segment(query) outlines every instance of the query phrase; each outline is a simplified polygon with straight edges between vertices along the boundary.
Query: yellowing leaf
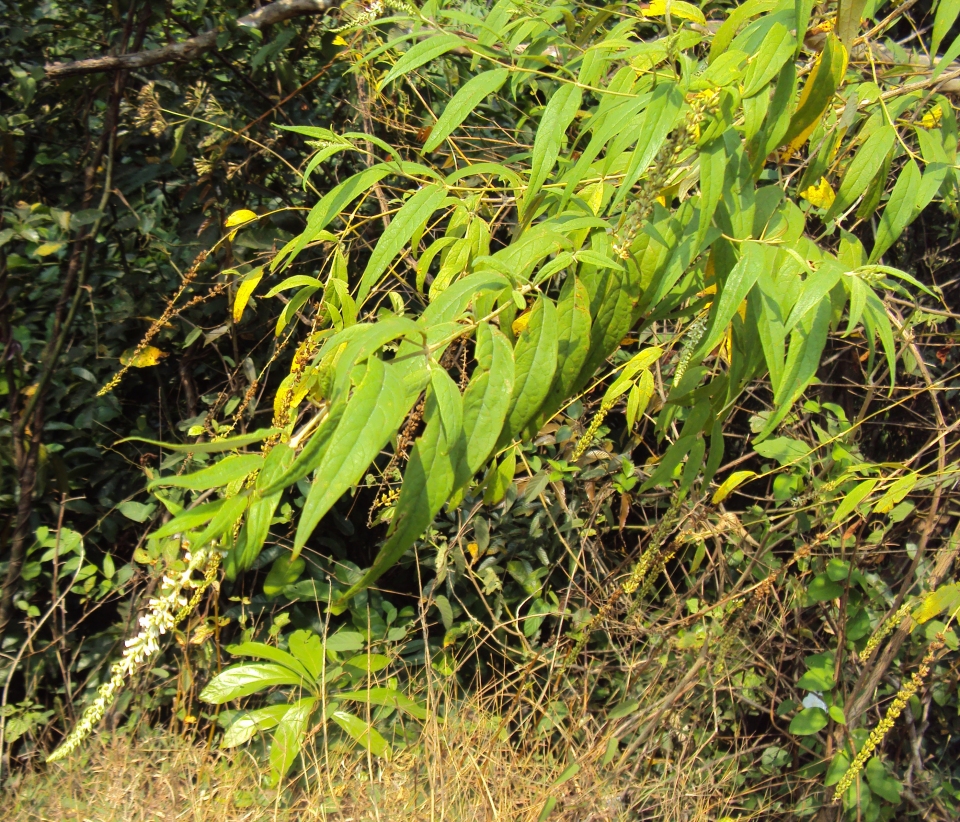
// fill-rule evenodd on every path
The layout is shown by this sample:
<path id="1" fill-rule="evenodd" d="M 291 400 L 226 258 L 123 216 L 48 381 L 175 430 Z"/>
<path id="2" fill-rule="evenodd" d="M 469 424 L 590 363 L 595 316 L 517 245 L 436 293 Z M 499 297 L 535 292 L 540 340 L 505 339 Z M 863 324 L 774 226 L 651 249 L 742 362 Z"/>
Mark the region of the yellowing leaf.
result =
<path id="1" fill-rule="evenodd" d="M 935 591 L 927 595 L 921 605 L 913 612 L 912 617 L 915 622 L 922 624 L 945 611 L 949 611 L 951 617 L 956 609 L 960 609 L 960 586 L 954 582 L 940 587 Z"/>
<path id="2" fill-rule="evenodd" d="M 233 311 L 233 318 L 235 323 L 238 323 L 242 317 L 245 308 L 256 287 L 259 283 L 263 274 L 263 269 L 260 267 L 246 275 L 237 290 L 234 302 Z"/>
<path id="3" fill-rule="evenodd" d="M 669 4 L 669 11 L 671 16 L 697 23 L 702 25 L 706 23 L 706 19 L 700 9 L 693 5 L 682 0 L 672 0 Z M 665 16 L 667 12 L 667 0 L 653 0 L 647 8 L 641 10 L 641 14 L 646 17 L 654 17 Z"/>
<path id="4" fill-rule="evenodd" d="M 147 346 L 138 353 L 136 349 L 129 349 L 122 354 L 120 358 L 121 365 L 137 368 L 142 368 L 154 366 L 158 364 L 159 360 L 169 355 L 153 346 Z"/>
<path id="5" fill-rule="evenodd" d="M 258 219 L 258 215 L 253 211 L 246 209 L 240 209 L 230 214 L 225 221 L 225 227 L 230 228 L 248 223 L 254 220 Z"/>
<path id="6" fill-rule="evenodd" d="M 346 40 L 340 35 L 336 35 L 332 42 L 334 45 L 341 46 L 347 46 L 348 44 Z"/>
<path id="7" fill-rule="evenodd" d="M 746 470 L 735 472 L 730 475 L 721 485 L 714 494 L 712 498 L 712 504 L 717 504 L 721 502 L 735 489 L 742 483 L 751 478 L 757 476 L 756 471 Z"/>
<path id="8" fill-rule="evenodd" d="M 801 93 L 796 110 L 791 119 L 783 141 L 787 146 L 782 156 L 783 161 L 787 160 L 804 145 L 824 113 L 831 104 L 835 94 L 844 77 L 848 61 L 848 53 L 846 48 L 835 35 L 829 34 L 826 39 L 823 51 L 819 54 Z"/>
<path id="9" fill-rule="evenodd" d="M 929 111 L 924 114 L 919 123 L 924 129 L 931 129 L 935 128 L 939 125 L 942 118 L 943 112 L 940 104 L 935 104 Z"/>
<path id="10" fill-rule="evenodd" d="M 37 247 L 34 252 L 35 255 L 41 257 L 52 255 L 61 249 L 65 243 L 62 242 L 46 242 Z"/>
<path id="11" fill-rule="evenodd" d="M 808 201 L 814 206 L 820 208 L 828 209 L 833 205 L 836 195 L 830 184 L 825 177 L 821 177 L 820 182 L 801 192 L 800 196 Z"/>
<path id="12" fill-rule="evenodd" d="M 518 316 L 513 322 L 511 326 L 514 336 L 518 336 L 527 326 L 529 322 L 531 313 L 529 309 Z"/>

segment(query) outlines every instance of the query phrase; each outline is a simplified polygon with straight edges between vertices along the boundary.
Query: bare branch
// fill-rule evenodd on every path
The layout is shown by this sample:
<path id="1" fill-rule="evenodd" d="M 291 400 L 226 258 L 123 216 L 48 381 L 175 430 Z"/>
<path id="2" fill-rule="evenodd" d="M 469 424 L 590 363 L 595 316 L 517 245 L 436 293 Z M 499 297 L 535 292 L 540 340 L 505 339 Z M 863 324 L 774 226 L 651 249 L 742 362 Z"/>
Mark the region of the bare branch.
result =
<path id="1" fill-rule="evenodd" d="M 69 63 L 56 63 L 45 66 L 46 76 L 52 80 L 75 75 L 123 69 L 137 69 L 169 62 L 184 62 L 194 59 L 202 53 L 214 47 L 219 31 L 211 30 L 177 43 L 153 50 L 122 55 L 96 57 Z M 277 0 L 237 20 L 235 25 L 258 30 L 296 16 L 320 14 L 339 6 L 341 0 Z"/>

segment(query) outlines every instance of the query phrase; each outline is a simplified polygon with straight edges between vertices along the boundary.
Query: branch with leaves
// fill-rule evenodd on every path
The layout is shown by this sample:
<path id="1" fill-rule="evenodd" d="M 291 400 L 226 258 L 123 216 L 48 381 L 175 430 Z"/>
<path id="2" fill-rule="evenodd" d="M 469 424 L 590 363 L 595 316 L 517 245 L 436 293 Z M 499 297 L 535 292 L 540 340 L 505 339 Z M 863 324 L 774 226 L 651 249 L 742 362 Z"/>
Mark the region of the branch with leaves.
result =
<path id="1" fill-rule="evenodd" d="M 49 64 L 45 68 L 48 79 L 60 79 L 71 76 L 109 71 L 139 69 L 171 62 L 186 62 L 215 47 L 221 30 L 209 30 L 183 41 L 152 50 L 119 55 L 109 55 L 66 63 Z M 341 0 L 277 0 L 236 20 L 236 27 L 259 30 L 294 17 L 321 14 L 339 7 Z"/>

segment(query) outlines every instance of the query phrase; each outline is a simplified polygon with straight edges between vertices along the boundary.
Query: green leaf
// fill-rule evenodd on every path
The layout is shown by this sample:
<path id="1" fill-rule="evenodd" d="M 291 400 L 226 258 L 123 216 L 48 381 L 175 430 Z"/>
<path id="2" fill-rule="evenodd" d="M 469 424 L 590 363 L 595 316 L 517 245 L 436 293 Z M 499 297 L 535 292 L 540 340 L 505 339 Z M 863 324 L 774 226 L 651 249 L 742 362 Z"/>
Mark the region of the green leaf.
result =
<path id="1" fill-rule="evenodd" d="M 440 34 L 416 44 L 403 54 L 394 65 L 378 83 L 378 90 L 382 90 L 386 85 L 450 51 L 465 45 L 464 41 L 455 34 Z"/>
<path id="2" fill-rule="evenodd" d="M 921 183 L 921 173 L 916 162 L 911 157 L 904 166 L 898 178 L 881 217 L 874 246 L 868 262 L 876 262 L 895 242 L 918 213 L 916 208 L 917 192 Z"/>
<path id="3" fill-rule="evenodd" d="M 204 530 L 197 536 L 191 540 L 194 550 L 206 545 L 210 540 L 220 537 L 228 530 L 232 530 L 246 509 L 248 497 L 236 496 L 225 499 L 223 505 L 218 511 Z"/>
<path id="4" fill-rule="evenodd" d="M 828 717 L 826 711 L 817 707 L 804 709 L 792 719 L 789 728 L 789 732 L 796 735 L 801 736 L 813 735 L 823 729 L 828 723 Z"/>
<path id="5" fill-rule="evenodd" d="M 463 395 L 463 431 L 465 442 L 464 456 L 458 467 L 456 485 L 461 488 L 488 460 L 503 427 L 510 401 L 514 380 L 514 352 L 505 336 L 498 330 L 485 323 L 481 323 L 476 330 L 476 357 L 478 365 Z"/>
<path id="6" fill-rule="evenodd" d="M 833 204 L 823 218 L 824 224 L 829 223 L 837 215 L 846 211 L 865 191 L 883 165 L 888 153 L 892 150 L 896 139 L 896 128 L 891 125 L 884 125 L 871 134 L 850 163 L 845 173 Z"/>
<path id="7" fill-rule="evenodd" d="M 787 437 L 780 437 L 755 444 L 755 450 L 760 456 L 770 459 L 774 459 L 782 465 L 792 464 L 811 456 L 811 450 L 807 444 L 799 440 Z"/>
<path id="8" fill-rule="evenodd" d="M 280 705 L 274 705 L 245 713 L 238 717 L 225 732 L 219 747 L 225 749 L 238 746 L 247 742 L 258 733 L 268 730 L 276 726 L 291 707 L 288 703 Z"/>
<path id="9" fill-rule="evenodd" d="M 389 759 L 392 753 L 390 746 L 378 732 L 358 717 L 345 711 L 336 711 L 331 714 L 331 718 L 358 744 L 378 757 Z"/>
<path id="10" fill-rule="evenodd" d="M 815 377 L 820 364 L 821 355 L 825 346 L 830 325 L 831 313 L 831 301 L 823 300 L 814 311 L 808 312 L 790 335 L 790 346 L 780 387 L 774 398 L 775 411 L 768 419 L 758 438 L 758 442 L 767 437 L 790 411 L 794 403 L 806 389 Z"/>
<path id="11" fill-rule="evenodd" d="M 420 720 L 426 720 L 428 715 L 425 707 L 395 689 L 382 687 L 374 687 L 363 691 L 339 692 L 335 695 L 337 699 L 357 701 L 373 705 L 378 705 L 396 708 Z"/>
<path id="12" fill-rule="evenodd" d="M 299 677 L 308 680 L 312 677 L 310 671 L 293 656 L 279 648 L 259 642 L 251 641 L 229 646 L 225 648 L 232 656 L 244 656 L 256 659 L 262 659 L 279 664 L 289 669 Z"/>
<path id="13" fill-rule="evenodd" d="M 283 267 L 289 266 L 304 248 L 316 239 L 322 230 L 352 201 L 391 173 L 396 173 L 396 168 L 392 168 L 386 164 L 377 164 L 355 174 L 332 189 L 313 207 L 308 216 L 305 230 L 280 250 L 271 263 L 271 270 L 276 271 L 282 262 Z"/>
<path id="14" fill-rule="evenodd" d="M 547 414 L 552 415 L 570 398 L 578 384 L 579 377 L 589 352 L 592 321 L 590 316 L 589 295 L 583 283 L 576 276 L 568 276 L 562 288 L 557 306 L 558 365 L 550 392 L 544 406 Z"/>
<path id="15" fill-rule="evenodd" d="M 368 262 L 361 278 L 356 297 L 357 304 L 362 305 L 371 291 L 377 284 L 389 265 L 410 240 L 417 228 L 421 225 L 440 207 L 446 196 L 446 188 L 442 185 L 429 185 L 414 194 L 399 210 L 381 236 Z"/>
<path id="16" fill-rule="evenodd" d="M 263 584 L 263 590 L 265 595 L 270 598 L 274 598 L 284 591 L 285 587 L 297 581 L 305 568 L 305 562 L 302 558 L 292 559 L 282 553 L 275 559 Z"/>
<path id="17" fill-rule="evenodd" d="M 483 499 L 485 504 L 490 505 L 499 503 L 504 497 L 513 480 L 516 470 L 516 447 L 511 447 L 506 451 L 498 464 L 492 469 L 487 478 Z"/>
<path id="18" fill-rule="evenodd" d="M 156 504 L 146 504 L 133 501 L 126 501 L 118 505 L 117 508 L 125 517 L 140 524 L 150 518 L 156 509 Z"/>
<path id="19" fill-rule="evenodd" d="M 703 339 L 691 361 L 697 363 L 718 345 L 725 334 L 733 318 L 760 275 L 761 267 L 767 258 L 763 246 L 753 243 L 748 243 L 743 246 L 741 258 L 727 276 L 718 299 L 711 308 L 709 323 Z"/>
<path id="20" fill-rule="evenodd" d="M 939 0 L 936 9 L 930 48 L 930 54 L 935 58 L 942 42 L 947 33 L 951 30 L 960 12 L 960 0 Z"/>
<path id="21" fill-rule="evenodd" d="M 667 82 L 660 82 L 654 92 L 651 100 L 636 131 L 637 142 L 625 173 L 611 207 L 614 207 L 624 200 L 647 169 L 675 125 L 683 106 L 683 95 L 675 83 Z"/>
<path id="22" fill-rule="evenodd" d="M 832 519 L 833 523 L 842 523 L 872 491 L 876 486 L 879 480 L 873 479 L 869 479 L 861 482 L 845 496 L 843 500 L 834 513 Z"/>
<path id="23" fill-rule="evenodd" d="M 338 652 L 351 652 L 360 650 L 364 648 L 365 644 L 363 636 L 355 631 L 348 631 L 342 630 L 326 638 L 325 647 L 328 650 Z"/>
<path id="24" fill-rule="evenodd" d="M 329 410 L 323 420 L 296 457 L 288 467 L 279 466 L 276 476 L 273 471 L 269 456 L 256 484 L 256 493 L 265 500 L 281 492 L 313 472 L 323 460 L 328 446 L 339 425 L 347 406 L 347 397 L 341 397 Z M 276 445 L 270 456 L 276 451 Z"/>
<path id="25" fill-rule="evenodd" d="M 563 84 L 554 94 L 546 108 L 537 130 L 532 153 L 529 182 L 523 200 L 525 212 L 532 202 L 555 165 L 567 129 L 578 112 L 582 99 L 582 93 L 580 87 L 570 84 Z"/>
<path id="26" fill-rule="evenodd" d="M 423 153 L 432 152 L 443 142 L 486 97 L 498 91 L 509 76 L 509 69 L 500 68 L 486 71 L 474 77 L 461 87 L 447 105 L 431 132 L 430 136 L 423 146 Z"/>
<path id="27" fill-rule="evenodd" d="M 271 298 L 284 291 L 295 288 L 312 287 L 316 289 L 323 287 L 323 282 L 317 278 L 304 275 L 296 275 L 287 278 L 280 283 L 269 290 L 264 296 L 265 299 Z"/>
<path id="28" fill-rule="evenodd" d="M 226 500 L 223 499 L 200 505 L 182 512 L 151 535 L 158 539 L 189 531 L 213 519 L 222 508 Z"/>
<path id="29" fill-rule="evenodd" d="M 819 268 L 804 280 L 801 292 L 784 326 L 785 331 L 789 331 L 811 310 L 820 304 L 839 281 L 843 273 L 842 267 L 830 260 L 825 260 Z"/>
<path id="30" fill-rule="evenodd" d="M 175 452 L 202 453 L 214 453 L 238 449 L 261 441 L 280 433 L 279 429 L 269 428 L 271 429 L 260 429 L 244 435 L 213 441 L 188 444 L 163 442 L 137 437 L 131 437 L 119 440 L 116 445 L 134 441 L 142 442 Z"/>
<path id="31" fill-rule="evenodd" d="M 899 805 L 901 801 L 902 783 L 887 772 L 886 768 L 878 757 L 874 756 L 867 762 L 865 770 L 866 780 L 872 792 L 883 799 L 895 805 Z M 941 0 L 942 7 L 945 0 Z"/>
<path id="32" fill-rule="evenodd" d="M 228 578 L 234 579 L 236 572 L 248 570 L 259 555 L 268 536 L 273 517 L 282 495 L 282 488 L 265 496 L 262 489 L 274 484 L 278 478 L 287 472 L 294 458 L 294 451 L 285 443 L 277 443 L 268 455 L 256 481 L 256 493 L 246 515 L 244 526 L 234 548 L 234 562 L 226 564 Z"/>
<path id="33" fill-rule="evenodd" d="M 558 341 L 557 310 L 553 302 L 548 298 L 540 296 L 534 306 L 527 325 L 520 334 L 514 351 L 515 371 L 515 380 L 504 427 L 499 440 L 501 446 L 508 444 L 534 419 L 544 402 L 552 385 L 558 362 Z"/>
<path id="34" fill-rule="evenodd" d="M 383 364 L 376 356 L 367 360 L 367 370 L 355 393 L 349 400 L 342 417 L 325 450 L 301 513 L 294 542 L 292 560 L 297 557 L 316 526 L 337 500 L 357 483 L 388 441 L 393 437 L 409 410 L 414 398 L 409 395 L 396 366 Z"/>
<path id="35" fill-rule="evenodd" d="M 214 704 L 222 704 L 271 687 L 284 685 L 297 686 L 303 685 L 303 678 L 286 666 L 275 663 L 245 663 L 228 667 L 214 678 L 201 692 L 200 697 L 203 701 Z"/>
<path id="36" fill-rule="evenodd" d="M 154 480 L 147 485 L 148 490 L 160 486 L 168 486 L 184 488 L 192 490 L 207 490 L 213 488 L 222 487 L 242 478 L 259 469 L 263 463 L 263 456 L 258 454 L 229 456 L 212 466 L 193 473 L 180 476 L 161 477 Z"/>
<path id="37" fill-rule="evenodd" d="M 779 0 L 747 0 L 747 2 L 732 7 L 727 18 L 714 35 L 708 62 L 713 63 L 721 54 L 725 53 L 737 32 L 747 21 L 773 9 L 779 4 Z"/>
<path id="38" fill-rule="evenodd" d="M 309 630 L 296 630 L 288 638 L 288 647 L 290 652 L 316 682 L 321 682 L 325 663 L 323 643 L 321 637 Z"/>
<path id="39" fill-rule="evenodd" d="M 311 714 L 317 701 L 315 697 L 305 697 L 291 705 L 276 727 L 270 751 L 270 761 L 273 783 L 277 784 L 287 772 L 300 752 L 303 745 L 308 728 Z"/>
<path id="40" fill-rule="evenodd" d="M 290 705 L 268 705 L 270 706 L 246 713 L 235 719 L 233 723 L 226 731 L 220 741 L 220 748 L 234 748 L 249 741 L 259 733 L 274 728 L 286 712 L 290 710 Z"/>
<path id="41" fill-rule="evenodd" d="M 910 473 L 896 480 L 887 490 L 873 508 L 873 512 L 877 514 L 887 514 L 909 494 L 917 484 L 920 476 L 915 473 Z"/>
<path id="42" fill-rule="evenodd" d="M 766 89 L 771 80 L 777 75 L 786 61 L 793 58 L 796 46 L 796 38 L 780 22 L 775 22 L 770 28 L 758 53 L 751 59 L 744 76 L 742 97 L 750 97 Z"/>
<path id="43" fill-rule="evenodd" d="M 839 0 L 837 13 L 836 28 L 837 35 L 848 49 L 852 48 L 854 40 L 859 32 L 861 19 L 867 0 Z"/>
<path id="44" fill-rule="evenodd" d="M 844 588 L 841 584 L 831 579 L 828 573 L 823 573 L 817 575 L 811 582 L 807 589 L 807 594 L 810 600 L 814 602 L 822 602 L 837 599 L 843 594 Z"/>
<path id="45" fill-rule="evenodd" d="M 368 673 L 374 673 L 385 669 L 390 663 L 390 658 L 382 654 L 373 654 L 368 653 L 355 655 L 343 663 L 346 666 L 351 666 Z"/>
<path id="46" fill-rule="evenodd" d="M 463 406 L 458 387 L 444 369 L 434 368 L 426 400 L 424 418 L 426 423 L 423 435 L 416 441 L 407 466 L 388 536 L 369 570 L 337 602 L 342 604 L 375 581 L 399 560 L 428 527 L 453 491 L 456 465 L 463 457 Z"/>

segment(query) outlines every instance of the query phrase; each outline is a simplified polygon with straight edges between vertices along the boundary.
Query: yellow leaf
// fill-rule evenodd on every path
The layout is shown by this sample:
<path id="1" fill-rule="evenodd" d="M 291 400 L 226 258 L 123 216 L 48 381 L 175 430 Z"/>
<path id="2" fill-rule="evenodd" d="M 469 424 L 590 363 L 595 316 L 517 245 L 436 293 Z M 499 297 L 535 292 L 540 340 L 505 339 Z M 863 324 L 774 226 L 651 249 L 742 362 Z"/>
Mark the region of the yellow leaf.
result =
<path id="1" fill-rule="evenodd" d="M 525 311 L 516 318 L 512 324 L 512 329 L 514 336 L 518 336 L 527 326 L 529 322 L 531 311 Z"/>
<path id="2" fill-rule="evenodd" d="M 346 40 L 340 35 L 336 35 L 332 42 L 334 45 L 343 46 L 347 46 L 348 44 Z"/>
<path id="3" fill-rule="evenodd" d="M 725 480 L 714 494 L 712 498 L 712 504 L 717 504 L 721 502 L 734 490 L 742 483 L 751 478 L 758 475 L 755 471 L 747 470 L 733 473 Z"/>
<path id="4" fill-rule="evenodd" d="M 34 252 L 35 256 L 44 257 L 54 254 L 62 248 L 64 244 L 63 242 L 46 242 L 37 247 Z"/>
<path id="5" fill-rule="evenodd" d="M 943 113 L 940 104 L 935 104 L 928 112 L 924 114 L 920 121 L 920 125 L 926 129 L 932 129 L 937 127 L 941 120 Z"/>
<path id="6" fill-rule="evenodd" d="M 246 209 L 240 209 L 230 214 L 225 221 L 225 227 L 229 228 L 245 224 L 258 219 L 258 215 L 253 211 Z"/>
<path id="7" fill-rule="evenodd" d="M 915 622 L 922 624 L 945 611 L 951 611 L 951 617 L 954 610 L 960 608 L 960 587 L 955 582 L 940 587 L 935 591 L 927 595 L 921 605 L 913 612 L 912 617 Z"/>
<path id="8" fill-rule="evenodd" d="M 828 209 L 833 205 L 835 198 L 835 193 L 830 184 L 825 177 L 821 177 L 820 182 L 811 186 L 800 194 L 801 197 L 807 200 L 814 206 L 819 208 Z"/>
<path id="9" fill-rule="evenodd" d="M 479 554 L 479 547 L 477 542 L 468 543 L 467 548 L 468 552 L 473 560 L 476 560 Z"/>
<path id="10" fill-rule="evenodd" d="M 154 366 L 158 364 L 159 360 L 169 355 L 153 346 L 147 346 L 138 353 L 136 349 L 129 349 L 122 354 L 119 361 L 125 366 L 137 368 L 142 368 Z"/>
<path id="11" fill-rule="evenodd" d="M 697 23 L 702 25 L 706 23 L 705 15 L 695 6 L 682 0 L 671 0 L 668 5 L 671 16 Z M 641 14 L 646 17 L 665 16 L 668 4 L 667 0 L 653 0 L 646 9 L 641 9 Z"/>
<path id="12" fill-rule="evenodd" d="M 263 269 L 260 267 L 246 275 L 246 276 L 239 286 L 234 300 L 233 313 L 233 318 L 235 323 L 239 323 L 242 317 L 245 308 L 256 287 L 259 283 L 263 274 Z"/>

